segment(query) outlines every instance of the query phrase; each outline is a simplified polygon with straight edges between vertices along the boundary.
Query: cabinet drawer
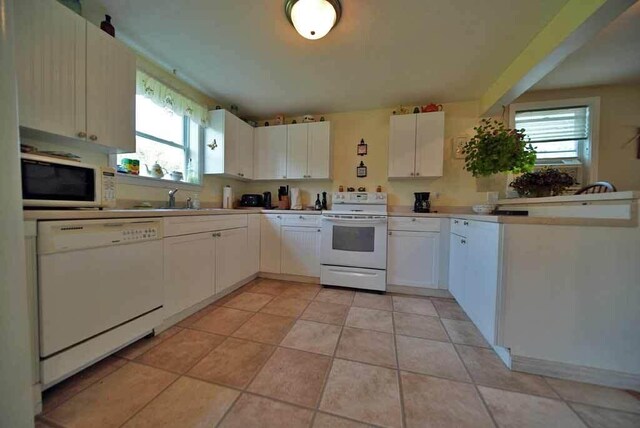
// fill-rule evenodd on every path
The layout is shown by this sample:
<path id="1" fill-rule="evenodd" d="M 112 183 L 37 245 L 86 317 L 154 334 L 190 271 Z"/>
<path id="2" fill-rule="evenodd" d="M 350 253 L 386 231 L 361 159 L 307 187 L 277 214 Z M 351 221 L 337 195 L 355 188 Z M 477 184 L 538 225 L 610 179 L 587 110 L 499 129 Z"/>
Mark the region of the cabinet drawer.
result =
<path id="1" fill-rule="evenodd" d="M 392 231 L 412 231 L 435 232 L 440 232 L 440 219 L 438 218 L 403 217 L 390 217 L 388 221 L 388 229 Z"/>
<path id="2" fill-rule="evenodd" d="M 168 217 L 164 217 L 164 222 L 165 236 L 176 236 L 197 233 L 236 228 L 243 227 L 247 227 L 248 223 L 246 214 L 232 214 L 230 215 L 196 216 Z"/>
<path id="3" fill-rule="evenodd" d="M 282 225 L 285 226 L 320 227 L 320 215 L 298 214 L 287 214 L 282 216 Z"/>
<path id="4" fill-rule="evenodd" d="M 469 232 L 469 228 L 471 221 L 462 219 L 458 219 L 454 218 L 455 219 L 451 219 L 451 233 L 464 237 L 467 237 Z"/>

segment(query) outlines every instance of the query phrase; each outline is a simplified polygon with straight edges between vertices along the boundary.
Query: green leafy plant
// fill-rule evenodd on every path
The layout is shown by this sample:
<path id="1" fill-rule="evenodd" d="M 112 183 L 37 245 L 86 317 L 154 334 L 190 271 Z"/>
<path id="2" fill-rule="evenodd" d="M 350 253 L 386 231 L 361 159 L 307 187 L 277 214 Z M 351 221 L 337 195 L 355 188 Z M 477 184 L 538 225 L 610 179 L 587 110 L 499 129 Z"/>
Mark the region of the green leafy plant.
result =
<path id="1" fill-rule="evenodd" d="M 530 171 L 535 164 L 536 153 L 533 147 L 525 138 L 524 128 L 519 130 L 506 128 L 503 123 L 482 118 L 481 124 L 474 128 L 477 134 L 464 144 L 462 151 L 465 156 L 465 169 L 471 172 L 474 177 L 491 175 L 504 172 L 511 172 L 518 173 Z"/>
<path id="2" fill-rule="evenodd" d="M 575 184 L 575 180 L 568 174 L 560 171 L 557 169 L 547 167 L 537 171 L 531 172 L 527 172 L 516 178 L 509 186 L 515 189 L 521 197 L 534 197 L 553 196 L 561 194 L 568 188 Z"/>

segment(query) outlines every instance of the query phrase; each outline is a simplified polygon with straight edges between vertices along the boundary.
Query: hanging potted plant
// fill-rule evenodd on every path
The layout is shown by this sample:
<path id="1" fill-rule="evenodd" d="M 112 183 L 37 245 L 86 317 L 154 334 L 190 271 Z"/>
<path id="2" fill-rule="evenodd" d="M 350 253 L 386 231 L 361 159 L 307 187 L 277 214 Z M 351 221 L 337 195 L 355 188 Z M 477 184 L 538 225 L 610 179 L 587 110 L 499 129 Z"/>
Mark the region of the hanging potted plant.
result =
<path id="1" fill-rule="evenodd" d="M 557 169 L 547 167 L 537 171 L 531 172 L 527 172 L 516 178 L 509 186 L 515 189 L 520 197 L 535 197 L 556 196 L 561 194 L 568 188 L 575 184 L 575 180 L 568 174 Z"/>
<path id="2" fill-rule="evenodd" d="M 535 148 L 527 141 L 523 128 L 519 130 L 506 128 L 503 123 L 488 119 L 482 119 L 481 124 L 474 128 L 476 134 L 462 146 L 462 152 L 465 157 L 465 169 L 471 172 L 474 177 L 487 177 L 497 174 L 509 172 L 518 173 L 527 172 L 531 170 L 535 164 L 536 156 Z"/>

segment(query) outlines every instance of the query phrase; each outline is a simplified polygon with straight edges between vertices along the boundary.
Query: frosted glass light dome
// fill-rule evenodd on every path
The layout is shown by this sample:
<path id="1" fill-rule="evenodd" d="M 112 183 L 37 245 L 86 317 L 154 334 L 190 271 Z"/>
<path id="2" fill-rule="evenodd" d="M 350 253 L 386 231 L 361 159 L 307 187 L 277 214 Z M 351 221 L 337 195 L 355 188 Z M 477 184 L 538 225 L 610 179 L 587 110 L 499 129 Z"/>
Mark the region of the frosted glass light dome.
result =
<path id="1" fill-rule="evenodd" d="M 304 37 L 311 40 L 316 40 L 325 36 L 334 26 L 339 18 L 338 12 L 332 3 L 327 0 L 299 0 L 290 8 L 290 19 L 293 25 L 299 34 Z"/>

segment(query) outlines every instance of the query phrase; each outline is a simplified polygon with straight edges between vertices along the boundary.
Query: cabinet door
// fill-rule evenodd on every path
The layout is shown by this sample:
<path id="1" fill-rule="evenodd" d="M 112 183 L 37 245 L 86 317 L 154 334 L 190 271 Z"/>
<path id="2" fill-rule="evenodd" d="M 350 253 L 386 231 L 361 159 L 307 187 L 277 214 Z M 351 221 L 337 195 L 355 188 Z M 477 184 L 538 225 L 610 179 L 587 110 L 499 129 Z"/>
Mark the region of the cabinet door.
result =
<path id="1" fill-rule="evenodd" d="M 225 110 L 224 115 L 224 135 L 223 139 L 224 145 L 224 158 L 223 173 L 236 176 L 241 177 L 241 167 L 239 161 L 240 132 L 239 129 L 241 120 Z"/>
<path id="2" fill-rule="evenodd" d="M 495 343 L 499 257 L 499 225 L 494 223 L 478 222 L 470 221 L 468 233 L 467 278 L 465 293 L 466 307 L 463 307 L 468 315 L 484 336 L 491 344 Z"/>
<path id="3" fill-rule="evenodd" d="M 450 236 L 450 249 L 449 272 L 449 291 L 466 312 L 467 306 L 465 292 L 466 271 L 468 246 L 467 248 L 467 239 L 458 235 L 452 233 Z"/>
<path id="4" fill-rule="evenodd" d="M 77 138 L 86 131 L 86 28 L 87 24 L 84 19 L 56 1 L 22 0 L 15 2 L 15 42 L 16 72 L 18 80 L 19 114 L 20 125 L 26 127 L 63 136 Z"/>
<path id="5" fill-rule="evenodd" d="M 286 175 L 288 179 L 296 179 L 307 178 L 308 174 L 308 170 L 307 166 L 308 160 L 308 124 L 294 124 L 290 125 L 287 125 L 287 170 Z"/>
<path id="6" fill-rule="evenodd" d="M 86 84 L 87 98 L 87 133 L 89 141 L 127 153 L 135 152 L 135 95 L 136 61 L 135 55 L 121 42 L 115 39 L 88 22 L 87 27 L 87 80 Z"/>
<path id="7" fill-rule="evenodd" d="M 257 274 L 260 269 L 260 231 L 261 215 L 248 215 L 248 257 L 247 263 L 248 269 L 247 276 Z"/>
<path id="8" fill-rule="evenodd" d="M 416 151 L 415 172 L 416 176 L 423 176 L 434 177 L 443 175 L 444 137 L 444 112 L 432 112 L 432 113 L 417 114 L 416 139 Z"/>
<path id="9" fill-rule="evenodd" d="M 214 280 L 216 267 L 215 258 L 215 241 L 210 232 L 191 235 L 164 238 L 164 299 L 165 317 L 169 317 L 213 295 L 215 291 L 214 286 Z"/>
<path id="10" fill-rule="evenodd" d="M 254 129 L 254 179 L 282 179 L 286 178 L 287 133 L 286 125 L 281 126 L 261 127 Z"/>
<path id="11" fill-rule="evenodd" d="M 400 285 L 427 288 L 438 288 L 438 269 L 439 233 L 429 232 L 395 231 L 389 231 L 388 248 L 387 283 L 393 285 Z"/>
<path id="12" fill-rule="evenodd" d="M 238 130 L 237 158 L 239 166 L 239 171 L 243 179 L 253 179 L 253 162 L 254 150 L 253 146 L 254 142 L 253 136 L 254 128 L 248 124 L 241 120 L 238 125 Z"/>
<path id="13" fill-rule="evenodd" d="M 277 273 L 281 273 L 281 238 L 280 234 L 281 216 L 272 214 L 261 215 L 260 260 L 260 272 Z"/>
<path id="14" fill-rule="evenodd" d="M 389 154 L 389 161 L 388 174 L 389 178 L 413 177 L 415 173 L 416 128 L 416 114 L 409 114 L 407 115 L 395 115 L 390 117 Z"/>
<path id="15" fill-rule="evenodd" d="M 244 279 L 247 275 L 245 266 L 248 249 L 247 244 L 247 227 L 232 229 L 216 232 L 220 235 L 216 239 L 216 271 L 215 290 L 216 294 L 220 293 Z"/>
<path id="16" fill-rule="evenodd" d="M 308 178 L 327 179 L 331 178 L 331 143 L 330 122 L 318 122 L 308 124 L 308 174 Z"/>
<path id="17" fill-rule="evenodd" d="M 281 259 L 282 273 L 286 274 L 308 276 L 316 277 L 320 275 L 319 243 L 320 239 L 320 229 L 312 227 L 283 226 L 281 229 Z"/>

